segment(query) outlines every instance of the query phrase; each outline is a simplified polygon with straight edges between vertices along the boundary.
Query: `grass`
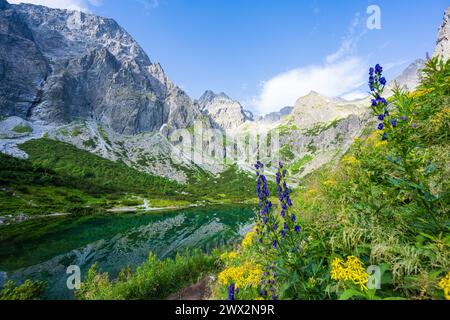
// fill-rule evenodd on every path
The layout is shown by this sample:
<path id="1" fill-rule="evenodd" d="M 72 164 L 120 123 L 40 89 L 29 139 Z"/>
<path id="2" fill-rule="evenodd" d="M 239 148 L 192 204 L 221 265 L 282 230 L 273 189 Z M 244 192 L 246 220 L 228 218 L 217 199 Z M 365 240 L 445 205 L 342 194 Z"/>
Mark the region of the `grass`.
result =
<path id="1" fill-rule="evenodd" d="M 33 131 L 31 127 L 32 126 L 30 126 L 26 124 L 21 124 L 16 126 L 15 126 L 12 131 L 16 133 L 21 134 L 31 133 Z"/>
<path id="2" fill-rule="evenodd" d="M 219 250 L 214 250 L 210 255 L 199 251 L 187 252 L 184 254 L 179 254 L 173 259 L 159 260 L 155 255 L 151 254 L 146 262 L 139 266 L 135 272 L 130 269 L 124 269 L 117 279 L 111 280 L 108 274 L 99 272 L 95 264 L 89 271 L 86 279 L 82 284 L 81 289 L 76 291 L 76 297 L 81 300 L 140 300 L 163 299 L 183 288 L 188 285 L 193 284 L 200 280 L 211 272 L 216 272 L 219 266 L 218 262 L 219 254 Z"/>
<path id="3" fill-rule="evenodd" d="M 331 122 L 327 123 L 320 123 L 316 124 L 313 128 L 308 129 L 304 131 L 304 135 L 307 136 L 313 137 L 317 136 L 322 133 L 332 128 L 336 128 L 341 121 L 343 121 L 343 119 L 336 119 Z"/>
<path id="4" fill-rule="evenodd" d="M 19 146 L 30 156 L 27 160 L 17 159 L 0 153 L 0 184 L 4 187 L 0 191 L 0 215 L 24 213 L 28 215 L 40 215 L 52 213 L 77 213 L 84 214 L 97 213 L 106 209 L 123 206 L 134 198 L 147 198 L 153 207 L 184 207 L 196 202 L 217 203 L 225 203 L 244 202 L 250 198 L 253 192 L 254 177 L 239 170 L 237 166 L 231 166 L 219 175 L 215 176 L 198 168 L 191 171 L 179 165 L 178 170 L 183 170 L 188 178 L 188 184 L 183 185 L 169 179 L 145 173 L 129 167 L 121 162 L 113 162 L 68 144 L 48 139 L 40 139 L 27 142 Z M 135 199 L 132 204 L 137 204 Z"/>
<path id="5" fill-rule="evenodd" d="M 295 162 L 288 166 L 289 171 L 293 174 L 297 174 L 302 172 L 305 165 L 309 163 L 313 160 L 313 157 L 310 155 L 306 155 L 300 159 L 296 160 Z"/>

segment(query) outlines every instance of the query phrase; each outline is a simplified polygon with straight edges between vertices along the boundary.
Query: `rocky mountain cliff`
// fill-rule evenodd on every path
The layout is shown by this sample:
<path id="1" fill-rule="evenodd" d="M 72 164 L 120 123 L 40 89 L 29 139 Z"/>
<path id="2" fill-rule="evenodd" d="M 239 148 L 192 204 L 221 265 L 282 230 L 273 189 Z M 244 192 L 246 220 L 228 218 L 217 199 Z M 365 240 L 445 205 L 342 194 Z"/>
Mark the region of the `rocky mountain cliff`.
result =
<path id="1" fill-rule="evenodd" d="M 401 74 L 388 84 L 385 91 L 387 96 L 392 95 L 394 88 L 398 87 L 403 90 L 410 91 L 414 91 L 420 83 L 420 75 L 421 71 L 425 66 L 425 61 L 421 59 L 417 59 L 406 68 Z"/>
<path id="2" fill-rule="evenodd" d="M 264 123 L 271 123 L 283 120 L 286 116 L 290 115 L 294 108 L 289 106 L 282 108 L 281 110 L 277 112 L 273 112 L 259 118 L 258 121 L 260 121 Z"/>
<path id="3" fill-rule="evenodd" d="M 439 55 L 443 57 L 445 59 L 450 59 L 450 7 L 449 7 L 444 14 L 444 20 L 438 32 L 438 36 L 436 48 L 434 54 L 435 56 Z"/>
<path id="4" fill-rule="evenodd" d="M 366 109 L 364 105 L 365 100 L 349 102 L 323 96 L 316 92 L 312 91 L 307 95 L 298 99 L 289 117 L 289 123 L 294 124 L 300 128 L 306 129 L 321 123 L 328 123 L 348 116 L 354 114 L 360 114 Z"/>
<path id="5" fill-rule="evenodd" d="M 0 116 L 18 116 L 24 119 L 44 123 L 61 124 L 80 119 L 99 121 L 109 126 L 117 133 L 132 134 L 159 130 L 164 123 L 170 128 L 184 128 L 191 124 L 200 114 L 188 95 L 170 81 L 158 63 L 152 63 L 143 50 L 131 36 L 113 20 L 75 11 L 61 10 L 27 4 L 11 5 L 2 0 L 0 15 L 0 91 L 5 92 L 0 99 Z"/>
<path id="6" fill-rule="evenodd" d="M 249 111 L 245 110 L 239 102 L 232 99 L 224 93 L 215 94 L 212 90 L 208 90 L 201 96 L 197 102 L 205 115 L 209 116 L 217 128 L 225 130 L 235 129 L 247 121 L 253 121 L 253 114 Z"/>
<path id="7" fill-rule="evenodd" d="M 138 44 L 113 20 L 73 11 L 60 10 L 26 4 L 10 5 L 4 0 L 0 0 L 0 106 L 0 152 L 24 158 L 28 156 L 17 146 L 28 140 L 46 137 L 66 142 L 106 158 L 123 162 L 140 170 L 184 182 L 198 170 L 205 170 L 214 174 L 222 171 L 231 161 L 252 172 L 251 164 L 258 158 L 270 165 L 277 157 L 288 164 L 294 176 L 306 174 L 333 160 L 337 160 L 369 124 L 369 99 L 350 101 L 326 97 L 314 92 L 298 99 L 295 105 L 257 119 L 238 102 L 223 93 L 206 92 L 195 102 L 168 78 L 159 64 L 152 62 Z M 417 60 L 392 82 L 409 90 L 413 90 L 419 81 L 418 72 L 423 66 L 423 60 Z M 274 140 L 277 134 L 279 145 L 266 156 L 258 148 L 264 148 L 264 140 L 254 144 L 256 137 Z M 189 146 L 181 152 L 179 146 L 189 139 L 196 146 Z M 443 35 L 438 42 L 438 47 L 448 44 Z M 177 136 L 177 129 L 185 129 L 180 132 L 193 137 Z M 199 122 L 204 129 L 214 128 L 220 130 L 197 130 Z M 445 34 L 448 23 L 444 23 L 440 33 Z"/>

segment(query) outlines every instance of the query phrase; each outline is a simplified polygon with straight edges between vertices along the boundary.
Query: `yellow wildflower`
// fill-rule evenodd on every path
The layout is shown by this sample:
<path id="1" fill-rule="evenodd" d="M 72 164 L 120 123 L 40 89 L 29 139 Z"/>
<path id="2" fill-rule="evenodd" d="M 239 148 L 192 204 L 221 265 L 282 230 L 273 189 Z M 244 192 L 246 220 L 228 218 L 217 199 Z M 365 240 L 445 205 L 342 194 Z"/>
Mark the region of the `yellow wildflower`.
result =
<path id="1" fill-rule="evenodd" d="M 355 283 L 353 284 L 359 285 L 362 290 L 367 290 L 366 284 L 369 276 L 365 270 L 363 264 L 357 257 L 353 256 L 348 256 L 345 262 L 339 258 L 335 258 L 332 263 L 331 276 L 332 279 L 338 281 L 349 281 Z"/>
<path id="2" fill-rule="evenodd" d="M 433 91 L 435 89 L 426 89 L 424 90 L 417 90 L 413 92 L 409 93 L 409 98 L 417 98 L 429 93 Z"/>
<path id="3" fill-rule="evenodd" d="M 342 162 L 351 166 L 354 165 L 358 163 L 358 159 L 357 161 L 356 157 L 352 156 L 346 156 L 342 158 Z"/>
<path id="4" fill-rule="evenodd" d="M 450 122 L 450 107 L 445 107 L 443 110 L 435 114 L 435 116 L 431 118 L 430 123 L 431 121 L 431 127 L 432 127 L 434 131 L 438 131 L 442 126 L 442 125 L 447 124 L 447 127 Z"/>
<path id="5" fill-rule="evenodd" d="M 387 145 L 387 141 L 380 141 L 382 140 L 378 141 L 374 144 L 375 149 L 376 148 L 380 148 L 386 145 Z"/>
<path id="6" fill-rule="evenodd" d="M 238 255 L 237 252 L 233 251 L 232 252 L 226 253 L 224 253 L 220 255 L 220 259 L 225 262 L 234 260 L 237 256 Z"/>
<path id="7" fill-rule="evenodd" d="M 245 237 L 242 242 L 242 248 L 244 249 L 249 247 L 253 244 L 253 240 L 255 236 L 256 232 L 254 229 L 253 231 L 249 232 Z"/>
<path id="8" fill-rule="evenodd" d="M 337 181 L 332 179 L 330 179 L 326 181 L 322 184 L 326 187 L 332 187 L 337 185 Z"/>
<path id="9" fill-rule="evenodd" d="M 242 265 L 235 267 L 230 267 L 222 271 L 218 276 L 218 280 L 221 285 L 228 285 L 234 283 L 237 288 L 241 288 L 249 286 L 257 287 L 261 281 L 263 276 L 263 271 L 261 266 L 251 262 L 247 262 Z"/>
<path id="10" fill-rule="evenodd" d="M 450 300 L 450 272 L 448 272 L 446 276 L 442 279 L 441 280 L 438 285 L 444 292 L 445 298 L 446 300 Z"/>

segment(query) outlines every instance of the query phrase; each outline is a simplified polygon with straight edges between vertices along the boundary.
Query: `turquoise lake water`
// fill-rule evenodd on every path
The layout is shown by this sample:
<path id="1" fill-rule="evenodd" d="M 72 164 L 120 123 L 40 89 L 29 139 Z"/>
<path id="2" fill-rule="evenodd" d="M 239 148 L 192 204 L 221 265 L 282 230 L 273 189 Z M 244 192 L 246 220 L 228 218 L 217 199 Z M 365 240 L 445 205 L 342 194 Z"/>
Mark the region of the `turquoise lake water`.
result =
<path id="1" fill-rule="evenodd" d="M 79 265 L 83 276 L 94 262 L 98 263 L 99 270 L 108 272 L 114 278 L 122 268 L 129 266 L 133 268 L 147 259 L 149 252 L 153 252 L 161 258 L 172 257 L 178 252 L 191 248 L 209 250 L 214 247 L 238 241 L 251 229 L 253 217 L 252 209 L 248 207 L 223 206 L 204 208 L 195 208 L 159 213 L 128 213 L 74 217 L 68 216 L 32 220 L 17 225 L 0 228 L 0 286 L 9 279 L 20 282 L 26 279 L 43 280 L 49 282 L 48 298 L 53 299 L 73 299 L 73 292 L 67 289 L 67 267 L 71 265 Z"/>

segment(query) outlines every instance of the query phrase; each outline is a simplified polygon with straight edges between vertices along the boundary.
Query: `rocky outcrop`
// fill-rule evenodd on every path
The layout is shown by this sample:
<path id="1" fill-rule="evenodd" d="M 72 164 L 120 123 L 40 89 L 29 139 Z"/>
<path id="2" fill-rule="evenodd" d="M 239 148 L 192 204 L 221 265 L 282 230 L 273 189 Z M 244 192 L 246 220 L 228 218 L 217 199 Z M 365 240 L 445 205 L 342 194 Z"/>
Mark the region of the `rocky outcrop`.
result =
<path id="1" fill-rule="evenodd" d="M 253 121 L 253 114 L 249 111 L 245 110 L 239 102 L 232 99 L 224 93 L 215 94 L 213 91 L 208 90 L 201 96 L 197 102 L 200 108 L 205 115 L 211 118 L 216 127 L 224 130 L 235 129 L 247 121 Z"/>
<path id="2" fill-rule="evenodd" d="M 392 95 L 394 89 L 398 87 L 399 89 L 411 92 L 415 90 L 420 83 L 421 79 L 421 71 L 425 66 L 425 61 L 421 59 L 417 59 L 406 68 L 399 76 L 389 83 L 387 87 L 385 92 L 387 97 L 388 96 Z"/>
<path id="3" fill-rule="evenodd" d="M 323 96 L 316 92 L 312 91 L 307 95 L 298 99 L 289 117 L 289 123 L 294 124 L 301 129 L 307 129 L 322 123 L 327 123 L 346 117 L 350 115 L 359 114 L 364 111 L 363 103 L 365 100 L 350 102 L 344 102 L 339 99 L 335 99 Z"/>
<path id="4" fill-rule="evenodd" d="M 273 112 L 259 118 L 258 121 L 260 121 L 264 123 L 272 123 L 277 122 L 283 120 L 286 116 L 290 115 L 294 108 L 289 106 L 283 108 L 279 111 L 277 112 Z"/>
<path id="5" fill-rule="evenodd" d="M 449 43 L 450 35 L 450 7 L 449 7 L 444 14 L 444 20 L 440 28 L 439 27 L 438 35 L 437 44 L 435 49 L 434 56 L 442 56 L 445 60 L 450 59 L 450 41 Z"/>
<path id="6" fill-rule="evenodd" d="M 112 128 L 116 133 L 132 134 L 159 130 L 165 123 L 170 130 L 189 126 L 200 114 L 188 95 L 169 80 L 160 65 L 152 62 L 132 37 L 113 20 L 95 16 L 76 11 L 61 10 L 26 4 L 11 5 L 2 0 L 0 15 L 0 90 L 7 94 L 0 96 L 0 116 L 18 116 L 25 119 L 44 123 L 61 124 L 80 119 L 93 120 L 103 123 Z"/>

